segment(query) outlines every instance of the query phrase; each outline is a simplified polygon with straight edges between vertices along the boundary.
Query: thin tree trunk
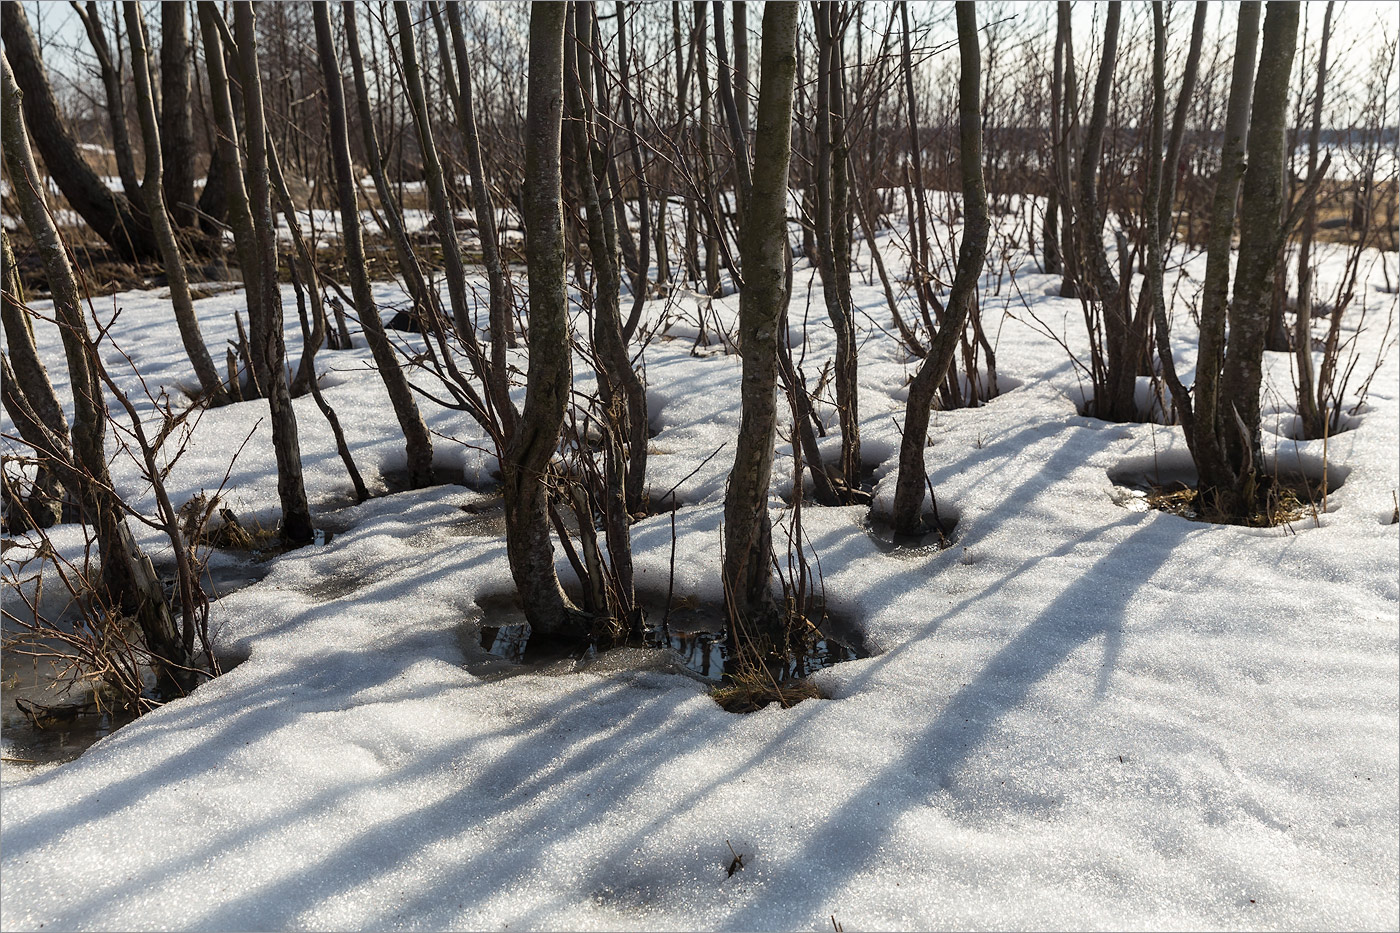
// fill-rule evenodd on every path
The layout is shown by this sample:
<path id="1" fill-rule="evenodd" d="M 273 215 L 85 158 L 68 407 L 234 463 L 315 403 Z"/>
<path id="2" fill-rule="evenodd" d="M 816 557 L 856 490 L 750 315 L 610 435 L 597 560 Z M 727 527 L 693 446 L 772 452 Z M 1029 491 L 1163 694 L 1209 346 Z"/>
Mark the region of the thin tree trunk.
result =
<path id="1" fill-rule="evenodd" d="M 623 338 L 620 311 L 621 272 L 614 216 L 600 198 L 599 185 L 605 180 L 606 164 L 611 154 L 596 136 L 600 118 L 596 106 L 584 94 L 586 67 L 580 56 L 597 54 L 592 45 L 592 6 L 588 0 L 575 0 L 573 42 L 565 49 L 565 69 L 570 78 L 567 92 L 578 189 L 584 209 L 594 282 L 592 345 L 601 367 L 599 387 L 602 400 L 618 432 L 626 437 L 627 468 L 626 505 L 630 513 L 642 509 L 648 434 L 646 399 Z"/>
<path id="2" fill-rule="evenodd" d="M 0 32 L 19 87 L 24 89 L 23 101 L 26 122 L 32 129 L 36 146 L 52 179 L 75 212 L 118 254 L 129 260 L 159 259 L 160 251 L 146 218 L 121 194 L 110 191 L 86 161 L 63 123 L 33 34 L 21 3 L 0 3 Z"/>
<path id="3" fill-rule="evenodd" d="M 141 184 L 137 174 L 129 137 L 123 88 L 123 77 L 108 45 L 99 9 L 96 0 L 87 0 L 86 9 L 76 2 L 69 3 L 82 22 L 97 60 L 103 85 L 109 123 L 112 135 L 114 156 L 123 190 L 132 204 L 142 204 Z"/>
<path id="4" fill-rule="evenodd" d="M 619 505 L 624 513 L 640 509 L 644 472 L 632 470 L 640 453 L 643 471 L 647 438 L 644 397 L 623 340 L 620 307 L 621 266 L 614 214 L 599 196 L 599 185 L 606 180 L 606 162 L 611 156 L 602 140 L 597 139 L 600 103 L 587 95 L 588 61 L 599 51 L 593 47 L 593 7 L 589 0 L 576 0 L 572 7 L 573 25 L 566 33 L 564 63 L 577 188 L 584 210 L 594 287 L 591 344 L 599 366 L 599 392 L 604 408 L 604 433 L 610 450 L 620 450 L 619 437 L 627 436 L 627 483 L 617 483 L 625 467 L 615 452 L 606 456 L 607 487 L 618 486 L 621 497 L 607 496 L 604 504 L 610 551 L 621 585 L 619 596 L 622 617 L 629 613 L 635 601 L 631 578 L 631 549 L 626 514 L 618 514 Z"/>
<path id="5" fill-rule="evenodd" d="M 218 158 L 224 166 L 225 215 L 231 229 L 244 286 L 244 296 L 250 320 L 261 317 L 260 305 L 262 292 L 259 252 L 239 151 L 237 121 L 227 70 L 222 27 L 226 28 L 217 4 L 209 0 L 200 0 L 198 11 L 210 90 L 211 107 L 215 117 Z M 260 387 L 267 385 L 267 378 L 257 353 L 246 353 L 251 395 L 260 394 Z"/>
<path id="6" fill-rule="evenodd" d="M 1235 476 L 1226 458 L 1224 430 L 1234 430 L 1233 421 L 1221 423 L 1221 374 L 1224 363 L 1231 248 L 1239 187 L 1245 172 L 1245 142 L 1249 124 L 1251 100 L 1259 34 L 1260 8 L 1259 0 L 1244 0 L 1239 9 L 1235 52 L 1228 100 L 1220 167 L 1213 199 L 1206 253 L 1206 269 L 1201 298 L 1199 345 L 1196 379 L 1193 391 L 1195 422 L 1193 453 L 1197 468 L 1200 489 L 1227 492 L 1233 488 Z"/>
<path id="7" fill-rule="evenodd" d="M 1326 420 L 1317 392 L 1312 347 L 1313 272 L 1311 250 L 1317 224 L 1316 200 L 1311 200 L 1307 205 L 1301 228 L 1298 257 L 1298 291 L 1295 336 L 1294 340 L 1298 375 L 1298 407 L 1303 437 L 1313 440 L 1326 435 Z M 1329 0 L 1325 9 L 1309 137 L 1308 170 L 1310 179 L 1317 175 L 1322 117 L 1328 68 L 1328 53 L 1334 2 Z"/>
<path id="8" fill-rule="evenodd" d="M 720 238 L 723 234 L 716 215 L 721 209 L 715 181 L 718 169 L 713 150 L 713 130 L 711 116 L 711 89 L 709 77 L 708 58 L 705 47 L 706 27 L 706 4 L 698 1 L 694 7 L 695 19 L 693 39 L 696 44 L 696 56 L 700 115 L 699 142 L 701 165 L 701 178 L 708 208 L 705 212 L 705 293 L 713 298 L 721 296 L 720 269 Z"/>
<path id="9" fill-rule="evenodd" d="M 32 328 L 24 303 L 17 267 L 8 234 L 0 228 L 0 281 L 3 285 L 3 294 L 0 298 L 0 313 L 7 345 L 3 392 L 5 407 L 22 438 L 41 457 L 34 483 L 34 493 L 24 505 L 31 522 L 36 527 L 48 527 L 61 520 L 65 494 L 63 475 L 71 471 L 72 453 L 67 420 L 35 346 Z M 19 530 L 12 520 L 11 530 Z"/>
<path id="10" fill-rule="evenodd" d="M 297 423 L 288 388 L 283 331 L 283 308 L 279 283 L 276 229 L 272 211 L 265 119 L 252 3 L 242 0 L 234 4 L 234 31 L 240 55 L 245 118 L 247 161 L 246 176 L 249 205 L 257 240 L 260 293 L 256 316 L 250 307 L 250 320 L 255 356 L 260 357 L 268 382 L 265 387 L 270 407 L 273 442 L 278 472 L 278 490 L 283 513 L 282 538 L 295 545 L 311 541 L 313 531 L 302 473 Z"/>
<path id="11" fill-rule="evenodd" d="M 775 397 L 781 324 L 789 298 L 786 215 L 795 75 L 798 5 L 771 2 L 764 7 L 755 150 L 765 155 L 754 164 L 741 245 L 744 280 L 740 296 L 740 343 L 743 365 L 741 387 L 742 421 L 724 507 L 724 588 L 733 644 L 746 640 L 758 658 L 783 657 L 783 621 L 771 590 L 772 544 L 768 503 L 777 423 Z"/>
<path id="12" fill-rule="evenodd" d="M 547 512 L 548 490 L 546 479 L 558 442 L 571 387 L 569 333 L 566 298 L 561 159 L 564 31 L 567 3 L 541 1 L 530 6 L 530 35 L 523 196 L 526 233 L 530 326 L 530 361 L 524 407 L 509 440 L 502 464 L 509 562 L 529 625 L 536 634 L 577 639 L 587 635 L 587 622 L 562 592 L 555 569 Z"/>
<path id="13" fill-rule="evenodd" d="M 487 184 L 473 102 L 473 92 L 464 34 L 460 19 L 460 4 L 454 1 L 446 4 L 458 70 L 460 111 L 458 117 L 468 161 L 475 214 L 488 281 L 490 300 L 489 323 L 492 345 L 491 355 L 493 372 L 501 381 L 506 379 L 506 349 L 515 345 L 510 293 L 501 259 L 494 204 Z"/>
<path id="14" fill-rule="evenodd" d="M 1073 45 L 1071 3 L 1067 0 L 1061 0 L 1057 5 L 1056 61 L 1058 76 L 1051 90 L 1060 90 L 1060 107 L 1056 122 L 1058 136 L 1055 154 L 1060 206 L 1061 255 L 1065 267 L 1060 292 L 1061 297 L 1074 298 L 1079 295 L 1080 265 L 1074 233 L 1076 228 L 1075 215 L 1077 199 L 1074 178 L 1071 168 L 1078 146 L 1078 93 Z"/>
<path id="15" fill-rule="evenodd" d="M 174 314 L 183 345 L 200 383 L 201 391 L 213 405 L 226 404 L 227 396 L 219 374 L 203 338 L 191 296 L 185 262 L 176 239 L 165 197 L 163 153 L 147 66 L 150 57 L 143 17 L 138 3 L 129 0 L 123 7 L 131 46 L 137 106 L 145 149 L 145 169 L 143 187 L 147 217 L 155 233 L 167 278 Z"/>
<path id="16" fill-rule="evenodd" d="M 1115 0 L 1108 5 L 1102 55 L 1095 85 L 1090 120 L 1086 128 L 1078 169 L 1078 214 L 1076 226 L 1077 254 L 1089 289 L 1088 298 L 1099 306 L 1103 328 L 1103 344 L 1107 359 L 1102 375 L 1095 385 L 1094 413 L 1099 417 L 1119 421 L 1132 420 L 1135 415 L 1133 388 L 1141 352 L 1134 339 L 1131 311 L 1103 244 L 1105 211 L 1100 203 L 1098 176 L 1111 99 L 1121 17 L 1121 2 Z"/>
<path id="17" fill-rule="evenodd" d="M 901 533 L 914 534 L 923 530 L 922 505 L 928 478 L 924 460 L 929 417 L 935 391 L 946 377 L 977 294 L 990 226 L 983 173 L 980 102 L 980 56 L 974 5 L 970 2 L 958 2 L 956 10 L 960 64 L 959 94 L 960 162 L 965 223 L 955 276 L 942 322 L 928 354 L 910 385 L 893 508 L 894 527 Z"/>
<path id="18" fill-rule="evenodd" d="M 21 109 L 21 94 L 11 70 L 7 50 L 3 57 L 3 86 L 0 90 L 0 101 L 3 150 L 15 199 L 45 268 L 67 360 L 74 401 L 72 435 L 74 460 L 84 479 L 80 495 L 88 518 L 95 526 L 101 564 L 101 583 L 106 603 L 136 623 L 159 668 L 163 661 L 181 665 L 186 661 L 178 631 L 149 558 L 140 551 L 131 536 L 121 504 L 112 489 L 105 448 L 106 411 L 101 386 L 92 366 L 101 365 L 90 337 L 77 282 L 64 245 L 49 215 Z"/>
<path id="19" fill-rule="evenodd" d="M 1171 238 L 1176 183 L 1187 121 L 1198 75 L 1205 22 L 1209 4 L 1204 0 L 1197 0 L 1191 36 L 1165 155 L 1163 159 L 1161 189 L 1156 201 L 1157 235 L 1164 252 Z M 1155 320 L 1155 313 L 1148 289 L 1153 283 L 1150 277 L 1144 280 L 1138 303 L 1138 317 L 1149 316 Z M 1154 286 L 1160 291 L 1162 282 L 1157 281 Z"/>
<path id="20" fill-rule="evenodd" d="M 1260 443 L 1260 390 L 1262 379 L 1262 358 L 1269 321 L 1272 280 L 1279 259 L 1278 240 L 1283 197 L 1282 170 L 1289 79 L 1295 54 L 1299 12 L 1297 3 L 1271 2 L 1267 5 L 1247 143 L 1248 170 L 1243 183 L 1239 250 L 1233 296 L 1229 312 L 1229 341 L 1222 374 L 1220 403 L 1231 407 L 1218 415 L 1225 428 L 1225 446 L 1236 481 L 1234 510 L 1251 506 L 1257 475 L 1262 475 L 1262 451 Z M 1235 431 L 1236 419 L 1244 428 Z"/>
<path id="21" fill-rule="evenodd" d="M 620 0 L 616 0 L 615 9 L 618 26 L 618 53 L 622 111 L 638 196 L 638 210 L 640 222 L 638 236 L 639 244 L 638 271 L 632 282 L 633 302 L 627 319 L 623 326 L 623 341 L 629 343 L 636 330 L 647 294 L 647 281 L 650 263 L 650 245 L 652 233 L 651 208 L 641 142 L 637 130 L 631 82 L 627 21 L 625 16 L 626 4 Z M 616 195 L 620 202 L 622 197 L 620 189 Z M 664 280 L 664 271 L 659 274 L 659 280 Z M 664 254 L 659 254 L 659 259 L 664 259 Z M 664 202 L 661 213 L 664 217 Z"/>
<path id="22" fill-rule="evenodd" d="M 432 447 L 431 439 L 399 363 L 397 354 L 388 339 L 374 301 L 366 266 L 353 163 L 351 159 L 347 116 L 341 76 L 332 37 L 328 3 L 318 2 L 312 6 L 318 53 L 327 90 L 327 105 L 330 128 L 329 140 L 341 221 L 341 241 L 345 254 L 345 266 L 359 319 L 405 439 L 409 482 L 415 489 L 431 484 Z"/>
<path id="23" fill-rule="evenodd" d="M 844 137 L 844 88 L 839 5 L 828 0 L 814 5 L 819 51 L 817 75 L 816 152 L 815 162 L 817 195 L 816 234 L 820 273 L 826 310 L 836 333 L 835 389 L 842 436 L 841 455 L 838 469 L 847 492 L 857 485 L 860 469 L 860 446 L 857 379 L 858 365 L 854 315 L 851 296 L 847 158 L 848 150 Z M 825 468 L 819 460 L 809 466 L 812 470 Z"/>
<path id="24" fill-rule="evenodd" d="M 309 286 L 314 322 L 304 336 L 301 355 L 296 374 L 291 383 L 290 392 L 294 398 L 308 393 L 310 384 L 315 381 L 314 363 L 315 355 L 325 341 L 327 321 L 314 259 L 303 235 L 291 193 L 282 170 L 280 159 L 270 136 L 267 141 L 268 153 L 269 179 L 275 201 L 286 222 L 293 249 L 290 265 L 294 281 L 299 277 Z M 304 300 L 298 288 L 298 301 Z"/>
<path id="25" fill-rule="evenodd" d="M 750 47 L 748 30 L 747 5 L 743 0 L 735 0 L 731 3 L 734 50 L 734 66 L 733 93 L 736 100 L 739 121 L 746 144 L 751 132 L 750 111 Z"/>
<path id="26" fill-rule="evenodd" d="M 161 77 L 160 108 L 161 115 L 159 137 L 164 164 L 163 184 L 167 209 L 173 223 L 179 227 L 190 227 L 194 221 L 195 150 L 190 107 L 191 66 L 187 10 L 185 2 L 160 3 L 161 24 L 160 73 Z"/>
<path id="27" fill-rule="evenodd" d="M 357 99 L 357 107 L 366 161 L 380 204 L 380 213 L 384 220 L 394 246 L 406 290 L 421 316 L 434 314 L 437 302 L 429 293 L 406 232 L 398 205 L 399 201 L 394 195 L 384 171 L 385 157 L 381 152 L 374 111 L 371 104 L 357 28 L 357 3 L 347 0 L 341 4 L 348 53 L 350 57 Z"/>

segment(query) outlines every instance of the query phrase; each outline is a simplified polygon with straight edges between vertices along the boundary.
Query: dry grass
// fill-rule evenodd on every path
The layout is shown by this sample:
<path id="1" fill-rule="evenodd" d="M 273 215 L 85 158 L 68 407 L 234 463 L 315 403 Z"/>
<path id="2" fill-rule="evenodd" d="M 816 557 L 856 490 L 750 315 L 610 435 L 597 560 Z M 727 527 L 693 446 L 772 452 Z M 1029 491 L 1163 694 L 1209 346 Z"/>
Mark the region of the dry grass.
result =
<path id="1" fill-rule="evenodd" d="M 1194 521 L 1217 524 L 1232 524 L 1250 527 L 1274 527 L 1312 518 L 1315 522 L 1320 509 L 1321 492 L 1302 482 L 1278 482 L 1270 485 L 1257 496 L 1253 510 L 1243 518 L 1225 513 L 1218 506 L 1213 497 L 1205 496 L 1196 488 L 1184 488 L 1179 485 L 1150 487 L 1145 499 L 1150 507 Z"/>
<path id="2" fill-rule="evenodd" d="M 824 698 L 815 686 L 806 680 L 775 682 L 769 678 L 747 677 L 711 689 L 711 697 L 725 710 L 734 713 L 751 713 L 766 707 L 775 701 L 783 708 L 789 708 L 804 700 Z"/>

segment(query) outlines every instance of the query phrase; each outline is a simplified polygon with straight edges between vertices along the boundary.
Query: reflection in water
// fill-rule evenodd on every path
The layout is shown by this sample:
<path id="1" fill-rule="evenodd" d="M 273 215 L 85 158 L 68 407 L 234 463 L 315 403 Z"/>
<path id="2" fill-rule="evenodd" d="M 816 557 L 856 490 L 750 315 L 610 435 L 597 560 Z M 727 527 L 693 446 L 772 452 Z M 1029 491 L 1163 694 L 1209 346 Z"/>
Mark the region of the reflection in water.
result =
<path id="1" fill-rule="evenodd" d="M 667 616 L 664 610 L 664 597 L 654 598 L 643 593 L 638 596 L 647 612 L 648 624 L 643 630 L 641 642 L 631 646 L 672 650 L 688 669 L 711 681 L 722 681 L 731 652 L 726 633 L 722 607 L 686 599 Z M 531 640 L 531 631 L 520 608 L 508 597 L 489 597 L 482 600 L 478 644 L 492 656 L 519 664 L 536 665 L 567 658 L 580 660 L 598 657 L 598 649 L 591 645 L 567 646 L 552 642 Z M 819 628 L 819 638 L 810 639 L 802 651 L 795 653 L 781 679 L 799 679 L 815 671 L 848 660 L 868 656 L 868 652 L 851 646 L 860 644 L 859 632 L 828 615 Z"/>
<path id="2" fill-rule="evenodd" d="M 3 678 L 3 690 L 0 694 L 0 733 L 4 737 L 3 756 L 9 763 L 31 764 L 63 762 L 75 759 L 94 742 L 135 718 L 133 714 L 104 708 L 90 689 L 79 685 L 67 690 L 64 678 L 66 664 L 56 658 L 32 657 L 11 643 L 0 657 L 0 674 Z"/>

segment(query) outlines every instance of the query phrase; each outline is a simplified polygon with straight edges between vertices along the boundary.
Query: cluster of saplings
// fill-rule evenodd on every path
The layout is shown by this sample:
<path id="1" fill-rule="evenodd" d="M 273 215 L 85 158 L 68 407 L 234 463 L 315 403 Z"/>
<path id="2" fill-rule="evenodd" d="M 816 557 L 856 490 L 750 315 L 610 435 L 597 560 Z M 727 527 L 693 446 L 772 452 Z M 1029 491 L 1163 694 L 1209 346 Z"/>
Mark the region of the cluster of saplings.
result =
<path id="1" fill-rule="evenodd" d="M 197 4 L 218 177 L 204 187 L 223 199 L 194 208 L 170 179 L 189 165 L 163 163 L 170 121 L 158 119 L 153 59 L 140 4 L 125 3 L 123 13 L 145 160 L 139 184 L 126 136 L 116 142 L 126 197 L 97 180 L 63 128 L 20 3 L 4 4 L 4 156 L 16 204 L 52 295 L 74 396 L 70 427 L 37 356 L 8 238 L 5 245 L 5 406 L 38 465 L 28 494 L 11 494 L 11 519 L 43 528 L 64 517 L 64 505 L 94 529 L 101 561 L 92 596 L 118 624 L 133 624 L 165 678 L 186 687 L 209 656 L 194 546 L 213 503 L 192 521 L 165 496 L 157 452 L 181 414 L 167 410 L 166 430 L 150 437 L 106 367 L 71 257 L 46 205 L 30 135 L 72 206 L 117 253 L 159 258 L 204 406 L 261 398 L 269 405 L 285 544 L 312 540 L 292 395 L 305 387 L 329 420 L 359 498 L 368 495 L 332 410 L 316 390 L 313 353 L 324 340 L 349 342 L 344 315 L 358 318 L 402 430 L 411 486 L 431 484 L 433 445 L 414 393 L 473 418 L 500 461 L 509 566 L 534 635 L 576 642 L 617 640 L 642 624 L 631 568 L 630 524 L 646 512 L 647 401 L 635 351 L 654 243 L 660 279 L 668 275 L 665 193 L 654 218 L 648 195 L 684 188 L 687 246 L 682 267 L 712 295 L 722 290 L 721 264 L 739 295 L 742 421 L 724 503 L 723 588 L 731 649 L 738 670 L 781 671 L 798 629 L 792 607 L 776 597 L 769 501 L 782 388 L 807 481 L 822 504 L 862 503 L 855 313 L 851 295 L 852 232 L 858 219 L 877 263 L 899 339 L 919 362 L 909 390 L 891 520 L 901 533 L 925 531 L 927 432 L 933 406 L 977 403 L 978 353 L 995 369 L 977 309 L 991 226 L 984 169 L 985 93 L 976 4 L 956 3 L 958 221 L 955 272 L 941 299 L 931 256 L 940 235 L 927 207 L 907 4 L 898 66 L 888 71 L 905 101 L 912 160 L 906 184 L 911 275 L 921 320 L 904 320 L 867 221 L 882 205 L 855 181 L 858 114 L 879 96 L 879 82 L 848 87 L 849 44 L 862 4 L 811 3 L 817 62 L 801 83 L 803 6 L 765 4 L 752 123 L 745 5 L 733 4 L 736 65 L 730 66 L 722 3 L 714 3 L 710 38 L 704 2 L 694 4 L 690 43 L 682 43 L 681 4 L 673 4 L 678 125 L 671 134 L 648 111 L 627 50 L 629 4 L 616 3 L 613 69 L 594 2 L 530 4 L 522 160 L 509 181 L 523 225 L 528 304 L 519 329 L 478 123 L 461 4 L 392 4 L 394 52 L 447 288 L 446 303 L 405 224 L 401 190 L 390 182 L 370 86 L 354 4 L 344 3 L 337 31 L 328 3 L 311 4 L 316 57 L 324 82 L 325 141 L 349 293 L 329 277 L 304 237 L 268 120 L 255 4 Z M 1142 261 L 1141 291 L 1131 295 L 1132 260 L 1115 271 L 1105 248 L 1104 158 L 1122 5 L 1110 2 L 1087 122 L 1080 120 L 1068 4 L 1061 4 L 1051 87 L 1050 203 L 1040 234 L 1045 269 L 1064 273 L 1064 294 L 1081 298 L 1093 344 L 1094 414 L 1131 421 L 1136 377 L 1156 371 L 1167 385 L 1200 475 L 1199 494 L 1223 518 L 1250 516 L 1269 494 L 1260 435 L 1260 371 L 1279 257 L 1327 167 L 1314 164 L 1307 188 L 1285 212 L 1282 160 L 1299 4 L 1270 2 L 1260 35 L 1261 4 L 1242 2 L 1212 209 L 1195 387 L 1183 387 L 1173 365 L 1163 283 L 1181 149 L 1201 55 L 1206 4 L 1198 3 L 1176 104 L 1168 123 L 1166 10 L 1152 4 L 1152 65 L 1137 223 L 1118 251 Z M 831 370 L 842 448 L 830 464 L 819 455 L 812 394 L 785 341 L 795 254 L 789 231 L 789 193 L 804 204 L 803 235 L 838 342 Z M 246 287 L 248 331 L 221 374 L 201 337 L 187 272 L 192 246 L 179 232 L 216 212 L 230 233 Z M 383 327 L 369 279 L 356 151 L 368 167 L 383 228 L 426 341 L 418 360 L 443 388 L 430 392 L 410 382 Z M 178 556 L 173 602 L 134 543 L 107 468 L 108 397 L 117 399 L 160 505 L 156 518 Z M 444 107 L 454 120 L 489 289 L 486 335 L 479 334 L 456 229 L 457 179 L 439 141 Z M 292 232 L 290 265 L 306 347 L 299 375 L 288 374 L 275 212 Z M 123 107 L 121 79 L 94 3 L 83 15 L 112 106 Z M 439 100 L 430 99 L 420 40 L 429 20 L 437 37 Z M 183 4 L 166 4 L 161 56 L 184 40 Z M 512 399 L 508 348 L 528 346 L 523 405 Z M 568 597 L 554 569 L 557 539 L 581 581 L 579 600 Z M 598 390 L 585 398 L 571 382 L 575 352 L 593 364 Z M 570 333 L 568 267 L 587 312 L 588 333 Z M 815 98 L 810 132 L 794 117 L 798 92 Z M 1239 264 L 1230 295 L 1230 254 L 1239 200 Z M 357 112 L 349 113 L 341 49 L 348 53 Z M 684 100 L 693 72 L 699 72 L 698 122 Z M 159 108 L 180 110 L 178 82 L 160 93 Z M 717 96 L 722 131 L 711 129 L 710 98 Z M 623 316 L 623 275 L 629 276 L 633 305 Z M 1297 329 L 1305 348 L 1311 326 L 1300 308 Z M 717 59 L 717 90 L 710 89 L 709 55 Z M 634 237 L 630 205 L 637 205 L 642 227 Z"/>

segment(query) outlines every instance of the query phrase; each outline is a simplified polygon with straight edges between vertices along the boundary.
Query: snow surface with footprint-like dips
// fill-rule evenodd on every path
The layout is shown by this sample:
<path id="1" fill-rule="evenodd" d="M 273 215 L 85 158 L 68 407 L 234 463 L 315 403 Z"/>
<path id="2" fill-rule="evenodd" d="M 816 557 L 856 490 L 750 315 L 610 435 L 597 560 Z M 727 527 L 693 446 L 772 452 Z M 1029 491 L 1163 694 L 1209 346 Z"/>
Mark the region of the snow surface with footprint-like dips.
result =
<path id="1" fill-rule="evenodd" d="M 489 494 L 454 485 L 381 496 L 354 507 L 326 425 L 309 397 L 295 401 L 312 508 L 333 539 L 276 557 L 264 578 L 212 604 L 215 643 L 232 670 L 99 741 L 74 762 L 36 769 L 5 762 L 0 843 L 0 923 L 4 928 L 383 929 L 897 928 L 1394 928 L 1399 918 L 1397 525 L 1389 524 L 1397 485 L 1398 355 L 1383 333 L 1396 299 L 1375 286 L 1395 254 L 1370 254 L 1348 328 L 1367 307 L 1358 371 L 1382 363 L 1351 429 L 1324 442 L 1293 442 L 1290 358 L 1270 353 L 1266 368 L 1265 439 L 1271 459 L 1335 477 L 1324 512 L 1274 530 L 1216 526 L 1119 505 L 1110 474 L 1189 466 L 1179 427 L 1103 422 L 1077 414 L 1083 388 L 1061 340 L 1084 359 L 1083 311 L 1020 253 L 1018 273 L 989 268 L 980 304 L 1008 391 L 979 409 L 935 412 L 926 460 L 942 514 L 957 517 L 956 544 L 942 552 L 888 552 L 866 532 L 864 508 L 803 508 L 801 517 L 832 608 L 860 627 L 873 654 L 815 675 L 826 698 L 741 716 L 725 712 L 657 652 L 627 651 L 588 664 L 492 675 L 468 664 L 477 600 L 511 590 L 503 540 L 465 526 L 463 509 L 489 508 Z M 676 597 L 718 598 L 723 493 L 738 425 L 738 356 L 693 351 L 699 301 L 648 304 L 649 320 L 671 314 L 675 339 L 657 338 L 644 352 L 654 430 L 648 485 L 657 497 L 678 484 L 674 565 Z M 176 503 L 217 486 L 239 444 L 225 499 L 241 517 L 274 522 L 278 505 L 264 402 L 206 411 L 168 481 Z M 892 495 L 905 384 L 914 366 L 890 339 L 883 291 L 859 275 L 862 440 L 883 507 Z M 317 368 L 373 490 L 404 463 L 395 423 L 361 338 L 354 350 L 320 353 Z M 167 303 L 151 292 L 96 300 L 99 318 L 123 309 L 112 334 L 155 387 L 191 379 Z M 437 436 L 438 463 L 485 483 L 495 465 L 466 417 L 419 401 Z M 810 269 L 797 268 L 791 326 L 812 380 L 835 345 Z M 671 568 L 672 516 L 662 513 L 633 526 L 638 585 L 665 592 Z M 210 346 L 233 336 L 239 292 L 197 302 Z M 780 544 L 790 517 L 791 450 L 780 438 L 771 503 Z M 1186 296 L 1176 306 L 1178 364 L 1188 385 L 1195 356 Z M 117 485 L 142 509 L 153 502 L 132 463 L 116 457 Z M 54 328 L 41 324 L 37 335 L 61 395 L 69 394 Z M 1322 289 L 1342 268 L 1337 252 L 1323 249 Z M 158 534 L 136 528 L 158 563 L 170 558 Z M 895 236 L 880 241 L 896 277 L 904 271 Z M 738 298 L 729 295 L 706 320 L 733 321 Z M 69 527 L 54 533 L 59 549 L 76 548 L 82 536 Z M 119 381 L 136 384 L 115 353 L 106 353 Z M 387 315 L 402 293 L 377 285 Z M 288 291 L 288 345 L 300 349 Z M 579 359 L 575 379 L 587 391 L 593 379 Z"/>

